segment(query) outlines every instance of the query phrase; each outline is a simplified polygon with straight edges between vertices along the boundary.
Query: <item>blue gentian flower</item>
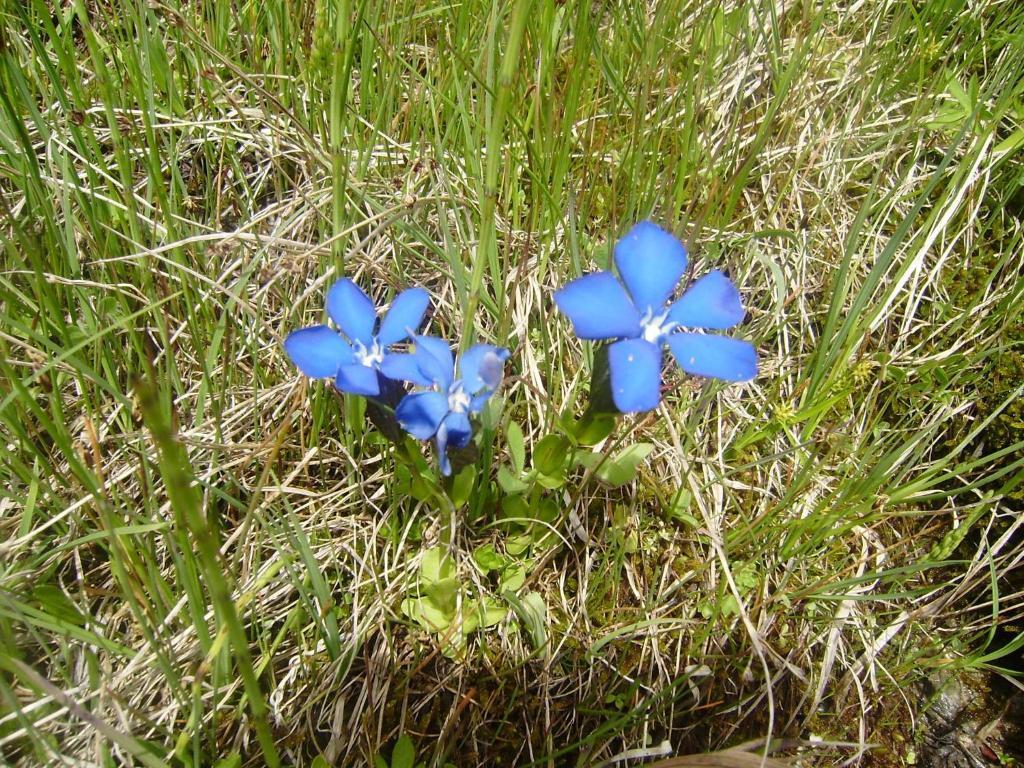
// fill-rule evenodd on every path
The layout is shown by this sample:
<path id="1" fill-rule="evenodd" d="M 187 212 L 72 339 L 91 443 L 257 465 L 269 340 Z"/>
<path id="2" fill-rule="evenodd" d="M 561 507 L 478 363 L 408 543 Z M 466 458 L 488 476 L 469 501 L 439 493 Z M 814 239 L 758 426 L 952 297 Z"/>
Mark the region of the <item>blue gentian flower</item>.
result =
<path id="1" fill-rule="evenodd" d="M 354 394 L 375 397 L 382 393 L 380 370 L 389 346 L 407 339 L 418 330 L 429 304 L 429 296 L 423 288 L 411 288 L 399 293 L 377 328 L 377 311 L 368 295 L 350 278 L 342 278 L 333 284 L 327 293 L 326 304 L 328 314 L 345 336 L 324 324 L 293 331 L 284 341 L 286 352 L 302 373 L 313 378 L 334 377 L 337 389 Z"/>
<path id="2" fill-rule="evenodd" d="M 725 330 L 737 324 L 745 317 L 737 289 L 725 274 L 716 270 L 697 280 L 677 301 L 669 302 L 688 264 L 685 246 L 676 238 L 650 221 L 641 221 L 615 244 L 614 259 L 621 281 L 605 270 L 575 279 L 554 294 L 556 305 L 570 320 L 578 337 L 591 340 L 618 339 L 608 347 L 611 393 L 616 407 L 623 412 L 643 412 L 659 405 L 663 343 L 668 346 L 680 367 L 687 373 L 735 382 L 751 380 L 757 373 L 757 354 L 752 344 L 736 339 L 681 330 L 690 329 Z"/>
<path id="3" fill-rule="evenodd" d="M 502 382 L 504 361 L 509 357 L 509 350 L 488 344 L 477 344 L 464 351 L 456 365 L 449 344 L 438 338 L 427 336 L 413 336 L 414 350 L 407 354 L 390 353 L 385 355 L 381 368 L 383 374 L 392 379 L 405 381 L 429 389 L 411 393 L 403 398 L 395 411 L 399 425 L 415 438 L 422 440 L 434 438 L 441 472 L 446 476 L 451 474 L 451 466 L 446 453 L 448 447 L 464 448 L 473 436 L 469 416 L 480 412 L 486 401 Z"/>

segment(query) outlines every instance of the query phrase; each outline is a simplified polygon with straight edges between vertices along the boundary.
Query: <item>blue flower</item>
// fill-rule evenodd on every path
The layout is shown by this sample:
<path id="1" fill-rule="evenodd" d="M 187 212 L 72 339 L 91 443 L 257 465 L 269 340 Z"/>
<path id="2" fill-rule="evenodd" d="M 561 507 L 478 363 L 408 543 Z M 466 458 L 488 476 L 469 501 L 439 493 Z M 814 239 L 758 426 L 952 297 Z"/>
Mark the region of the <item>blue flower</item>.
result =
<path id="1" fill-rule="evenodd" d="M 403 398 L 396 410 L 396 416 L 401 427 L 421 441 L 434 438 L 441 472 L 446 476 L 451 474 L 451 466 L 446 453 L 447 447 L 464 448 L 473 436 L 469 416 L 478 413 L 502 381 L 504 361 L 509 357 L 509 350 L 488 344 L 475 344 L 462 354 L 457 366 L 447 342 L 431 336 L 413 336 L 414 348 L 410 354 L 389 353 L 384 356 L 381 371 L 387 377 L 408 382 L 429 389 L 412 393 Z"/>
<path id="2" fill-rule="evenodd" d="M 346 336 L 323 324 L 294 331 L 285 339 L 284 348 L 291 359 L 303 374 L 315 378 L 334 377 L 337 388 L 348 393 L 373 397 L 381 395 L 380 369 L 388 347 L 409 338 L 420 326 L 429 303 L 429 296 L 423 288 L 411 288 L 401 292 L 395 299 L 377 328 L 377 312 L 371 300 L 361 288 L 349 278 L 342 278 L 333 284 L 326 295 L 327 314 Z"/>
<path id="3" fill-rule="evenodd" d="M 591 340 L 618 339 L 608 347 L 611 393 L 616 407 L 623 412 L 640 412 L 654 409 L 660 401 L 662 345 L 667 344 L 680 367 L 688 373 L 736 382 L 750 380 L 757 375 L 757 356 L 754 347 L 745 341 L 681 330 L 685 328 L 723 330 L 738 324 L 745 317 L 737 289 L 725 274 L 716 270 L 696 281 L 676 302 L 669 301 L 686 269 L 687 254 L 682 242 L 650 221 L 641 221 L 615 244 L 614 259 L 621 281 L 605 270 L 575 279 L 554 294 L 556 305 L 570 320 L 578 337 Z"/>

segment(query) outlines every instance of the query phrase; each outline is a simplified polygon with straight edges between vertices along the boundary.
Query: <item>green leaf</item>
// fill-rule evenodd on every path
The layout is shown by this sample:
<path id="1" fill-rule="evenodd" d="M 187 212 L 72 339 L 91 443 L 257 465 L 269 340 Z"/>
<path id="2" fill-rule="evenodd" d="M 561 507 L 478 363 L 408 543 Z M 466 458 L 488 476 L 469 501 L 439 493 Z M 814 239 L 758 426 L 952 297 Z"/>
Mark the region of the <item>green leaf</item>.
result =
<path id="1" fill-rule="evenodd" d="M 493 570 L 499 570 L 504 566 L 506 561 L 504 557 L 497 552 L 493 544 L 487 543 L 476 548 L 473 553 L 473 560 L 481 570 L 485 574 Z"/>
<path id="2" fill-rule="evenodd" d="M 533 460 L 533 465 L 540 473 L 551 476 L 557 475 L 564 467 L 567 461 L 571 445 L 567 438 L 554 434 L 549 434 L 540 440 L 534 451 Z"/>
<path id="3" fill-rule="evenodd" d="M 451 490 L 450 497 L 454 505 L 457 509 L 465 505 L 471 497 L 474 486 L 476 474 L 476 470 L 474 465 L 470 464 L 461 470 L 453 479 Z"/>
<path id="4" fill-rule="evenodd" d="M 391 491 L 399 497 L 411 495 L 412 478 L 412 474 L 409 468 L 405 465 L 397 462 L 392 473 Z"/>
<path id="5" fill-rule="evenodd" d="M 951 77 L 947 85 L 947 89 L 950 95 L 956 100 L 966 113 L 970 113 L 973 108 L 973 101 L 964 88 L 960 84 L 955 77 Z"/>
<path id="6" fill-rule="evenodd" d="M 530 526 L 530 534 L 534 545 L 543 545 L 554 542 L 557 536 L 553 528 L 559 514 L 559 507 L 555 500 L 549 497 L 544 497 L 538 501 L 532 510 L 533 516 L 539 523 Z"/>
<path id="7" fill-rule="evenodd" d="M 550 474 L 541 472 L 537 474 L 537 483 L 546 489 L 553 490 L 560 488 L 565 484 L 566 478 L 564 470 L 560 468 L 556 473 Z"/>
<path id="8" fill-rule="evenodd" d="M 504 399 L 499 395 L 494 395 L 488 399 L 484 408 L 480 416 L 480 422 L 482 430 L 492 432 L 495 430 L 499 422 L 504 406 Z"/>
<path id="9" fill-rule="evenodd" d="M 549 523 L 553 523 L 557 520 L 559 513 L 559 507 L 557 502 L 552 498 L 545 496 L 537 502 L 531 511 L 534 519 Z"/>
<path id="10" fill-rule="evenodd" d="M 526 568 L 524 563 L 516 563 L 506 567 L 502 572 L 499 584 L 499 588 L 502 593 L 507 592 L 516 592 L 524 585 L 526 576 Z"/>
<path id="11" fill-rule="evenodd" d="M 546 605 L 541 595 L 535 592 L 529 592 L 521 600 L 511 593 L 504 593 L 505 598 L 513 608 L 528 633 L 535 650 L 539 651 L 545 648 L 547 644 L 546 621 Z"/>
<path id="12" fill-rule="evenodd" d="M 594 473 L 596 477 L 612 487 L 617 487 L 627 484 L 635 478 L 639 464 L 652 452 L 654 446 L 649 443 L 637 443 L 623 449 L 617 454 L 599 466 Z"/>
<path id="13" fill-rule="evenodd" d="M 443 547 L 435 547 L 426 551 L 421 558 L 419 591 L 421 596 L 408 598 L 402 602 L 402 611 L 429 632 L 441 632 L 450 625 L 455 615 L 460 584 L 455 577 L 456 569 L 454 561 Z"/>
<path id="14" fill-rule="evenodd" d="M 425 630 L 432 633 L 439 633 L 445 631 L 452 621 L 454 614 L 447 614 L 436 607 L 432 601 L 426 598 L 405 598 L 401 604 L 402 612 Z"/>
<path id="15" fill-rule="evenodd" d="M 506 439 L 512 461 L 513 468 L 519 473 L 522 473 L 525 467 L 525 442 L 522 430 L 516 422 L 510 422 L 506 428 Z"/>
<path id="16" fill-rule="evenodd" d="M 466 600 L 462 605 L 463 619 L 461 629 L 462 634 L 467 637 L 478 629 L 485 629 L 501 622 L 508 613 L 507 608 L 490 596 L 484 596 L 481 601 L 473 600 Z"/>
<path id="17" fill-rule="evenodd" d="M 719 605 L 721 615 L 726 616 L 730 616 L 739 615 L 740 611 L 740 605 L 733 594 L 729 593 L 723 597 Z"/>
<path id="18" fill-rule="evenodd" d="M 925 559 L 929 562 L 940 562 L 950 557 L 971 530 L 985 510 L 985 505 L 978 505 L 957 528 L 950 529 L 941 540 L 933 545 Z"/>
<path id="19" fill-rule="evenodd" d="M 442 580 L 454 578 L 455 572 L 455 563 L 444 547 L 435 547 L 426 551 L 423 555 L 420 566 L 420 579 L 425 584 L 431 584 Z"/>
<path id="20" fill-rule="evenodd" d="M 550 543 L 554 543 L 557 537 L 554 531 L 544 526 L 537 525 L 532 527 L 531 532 L 531 538 L 534 546 L 545 546 Z"/>
<path id="21" fill-rule="evenodd" d="M 530 484 L 518 476 L 503 465 L 498 468 L 497 476 L 498 484 L 506 495 L 513 495 L 523 493 L 529 490 Z"/>
<path id="22" fill-rule="evenodd" d="M 437 492 L 436 484 L 426 477 L 418 473 L 413 473 L 409 491 L 410 495 L 416 500 L 422 502 L 426 502 L 433 498 Z"/>
<path id="23" fill-rule="evenodd" d="M 952 101 L 947 100 L 938 105 L 932 118 L 926 122 L 926 126 L 933 130 L 957 130 L 970 115 L 970 111 L 965 109 L 960 105 Z"/>
<path id="24" fill-rule="evenodd" d="M 1008 137 L 997 145 L 993 151 L 997 154 L 1010 153 L 1015 151 L 1024 145 L 1024 127 L 1017 129 Z"/>
<path id="25" fill-rule="evenodd" d="M 690 491 L 686 489 L 682 489 L 676 494 L 668 511 L 670 517 L 675 520 L 691 527 L 696 528 L 700 527 L 700 522 L 688 511 L 692 501 L 692 495 Z"/>
<path id="26" fill-rule="evenodd" d="M 638 534 L 634 531 L 630 531 L 622 538 L 622 549 L 625 554 L 635 554 L 639 548 L 639 543 Z"/>
<path id="27" fill-rule="evenodd" d="M 459 632 L 455 632 L 443 638 L 444 642 L 441 648 L 441 652 L 447 659 L 458 660 L 464 657 L 466 646 L 466 636 Z"/>
<path id="28" fill-rule="evenodd" d="M 583 468 L 593 470 L 599 465 L 604 458 L 604 455 L 598 452 L 582 451 L 578 451 L 574 454 L 573 461 L 575 465 Z"/>
<path id="29" fill-rule="evenodd" d="M 413 768 L 415 761 L 415 750 L 412 741 L 406 734 L 402 734 L 398 739 L 392 752 L 391 759 L 391 768 Z"/>
<path id="30" fill-rule="evenodd" d="M 526 498 L 520 495 L 513 495 L 505 498 L 502 504 L 502 516 L 507 519 L 511 518 L 515 520 L 517 524 L 524 523 L 526 518 L 531 517 L 530 508 Z"/>
<path id="31" fill-rule="evenodd" d="M 463 601 L 462 608 L 462 617 L 460 629 L 463 636 L 467 637 L 475 631 L 480 626 L 480 614 L 477 601 L 472 599 Z"/>
<path id="32" fill-rule="evenodd" d="M 508 609 L 495 598 L 486 595 L 482 600 L 478 610 L 480 615 L 479 622 L 481 628 L 487 628 L 499 624 L 508 615 Z"/>
<path id="33" fill-rule="evenodd" d="M 510 537 L 506 542 L 506 551 L 513 556 L 517 556 L 527 551 L 533 542 L 532 536 L 527 534 Z"/>
<path id="34" fill-rule="evenodd" d="M 448 623 L 455 614 L 460 583 L 455 578 L 448 578 L 426 585 L 423 589 L 424 595 L 430 603 L 446 616 L 448 616 Z"/>
<path id="35" fill-rule="evenodd" d="M 613 416 L 605 414 L 597 415 L 587 414 L 572 426 L 572 435 L 581 446 L 592 446 L 601 442 L 609 436 L 615 428 L 617 419 Z"/>
<path id="36" fill-rule="evenodd" d="M 215 764 L 214 768 L 240 768 L 242 761 L 240 753 L 234 752 L 220 760 Z M 321 756 L 317 756 L 311 764 L 311 768 L 331 768 L 326 760 Z"/>
<path id="37" fill-rule="evenodd" d="M 750 591 L 758 586 L 760 579 L 755 563 L 751 562 L 745 562 L 736 565 L 733 570 L 733 577 L 737 587 L 743 593 Z"/>

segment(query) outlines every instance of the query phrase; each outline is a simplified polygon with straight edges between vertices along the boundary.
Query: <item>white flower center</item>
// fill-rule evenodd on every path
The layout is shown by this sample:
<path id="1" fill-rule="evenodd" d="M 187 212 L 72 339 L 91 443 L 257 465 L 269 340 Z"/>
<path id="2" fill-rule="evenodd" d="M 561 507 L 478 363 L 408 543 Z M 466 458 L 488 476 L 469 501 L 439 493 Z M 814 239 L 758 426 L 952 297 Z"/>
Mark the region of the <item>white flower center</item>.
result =
<path id="1" fill-rule="evenodd" d="M 657 344 L 678 325 L 675 321 L 668 320 L 668 310 L 664 310 L 661 314 L 655 316 L 653 307 L 648 309 L 640 320 L 642 331 L 642 336 L 646 341 Z"/>
<path id="2" fill-rule="evenodd" d="M 353 350 L 357 361 L 364 366 L 373 368 L 378 367 L 382 362 L 384 358 L 384 351 L 375 338 L 372 345 L 368 350 L 360 341 L 356 340 L 353 345 Z"/>
<path id="3" fill-rule="evenodd" d="M 461 381 L 457 381 L 450 386 L 448 394 L 448 402 L 449 410 L 454 413 L 462 413 L 468 410 L 471 403 L 471 398 L 464 390 Z"/>

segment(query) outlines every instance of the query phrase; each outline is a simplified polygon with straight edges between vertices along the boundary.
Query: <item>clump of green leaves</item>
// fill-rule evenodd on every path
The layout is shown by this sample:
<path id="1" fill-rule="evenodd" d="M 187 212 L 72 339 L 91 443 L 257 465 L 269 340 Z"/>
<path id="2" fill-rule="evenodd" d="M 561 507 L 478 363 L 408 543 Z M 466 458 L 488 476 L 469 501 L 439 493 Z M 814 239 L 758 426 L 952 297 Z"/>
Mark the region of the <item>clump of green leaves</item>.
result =
<path id="1" fill-rule="evenodd" d="M 445 654 L 454 657 L 463 653 L 467 637 L 477 630 L 495 626 L 505 618 L 507 610 L 501 602 L 489 595 L 473 598 L 458 577 L 455 561 L 442 546 L 426 550 L 421 559 L 417 584 L 411 595 L 403 600 L 401 608 L 403 613 L 428 632 L 438 636 Z"/>

